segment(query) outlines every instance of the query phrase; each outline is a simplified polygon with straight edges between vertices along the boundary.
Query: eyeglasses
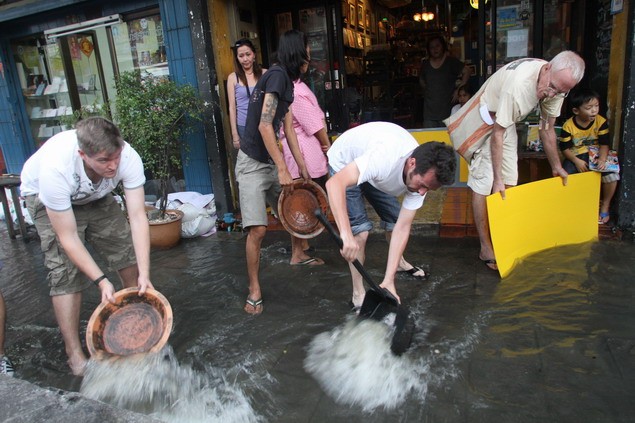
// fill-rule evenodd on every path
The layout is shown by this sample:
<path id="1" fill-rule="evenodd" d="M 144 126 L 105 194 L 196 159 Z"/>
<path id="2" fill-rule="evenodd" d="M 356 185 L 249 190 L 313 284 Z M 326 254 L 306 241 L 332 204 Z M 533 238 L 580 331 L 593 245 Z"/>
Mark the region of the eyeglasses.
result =
<path id="1" fill-rule="evenodd" d="M 569 91 L 564 92 L 555 87 L 551 82 L 550 82 L 547 88 L 554 96 L 560 96 L 564 98 L 565 98 L 569 95 Z"/>
<path id="2" fill-rule="evenodd" d="M 547 88 L 547 89 L 551 94 L 553 96 L 559 96 L 563 98 L 567 97 L 569 93 L 569 90 L 565 91 L 558 88 L 554 85 L 551 79 L 551 72 L 548 73 L 549 78 L 549 82 Z"/>

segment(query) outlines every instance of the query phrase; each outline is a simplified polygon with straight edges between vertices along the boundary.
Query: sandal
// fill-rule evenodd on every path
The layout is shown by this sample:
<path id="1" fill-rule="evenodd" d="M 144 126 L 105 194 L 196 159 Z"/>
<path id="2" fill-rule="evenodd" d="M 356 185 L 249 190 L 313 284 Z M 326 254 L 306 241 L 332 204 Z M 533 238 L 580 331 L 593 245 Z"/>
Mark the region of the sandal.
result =
<path id="1" fill-rule="evenodd" d="M 494 271 L 498 271 L 498 268 L 497 263 L 495 259 L 480 259 L 489 269 Z"/>
<path id="2" fill-rule="evenodd" d="M 246 300 L 246 304 L 244 308 L 245 312 L 252 315 L 258 315 L 262 313 L 263 309 L 263 302 L 262 298 L 257 300 L 254 300 L 248 297 Z M 253 310 L 252 311 L 248 311 L 248 306 L 253 308 Z"/>
<path id="3" fill-rule="evenodd" d="M 422 267 L 418 266 L 413 266 L 413 267 L 407 270 L 398 270 L 397 273 L 405 273 L 417 279 L 424 280 L 428 279 L 429 275 L 429 272 L 423 269 Z"/>
<path id="4" fill-rule="evenodd" d="M 598 222 L 600 225 L 608 223 L 610 219 L 610 215 L 609 212 L 600 212 Z"/>
<path id="5" fill-rule="evenodd" d="M 313 257 L 310 257 L 306 259 L 296 263 L 289 263 L 293 266 L 308 266 L 323 265 L 324 263 L 321 259 Z"/>

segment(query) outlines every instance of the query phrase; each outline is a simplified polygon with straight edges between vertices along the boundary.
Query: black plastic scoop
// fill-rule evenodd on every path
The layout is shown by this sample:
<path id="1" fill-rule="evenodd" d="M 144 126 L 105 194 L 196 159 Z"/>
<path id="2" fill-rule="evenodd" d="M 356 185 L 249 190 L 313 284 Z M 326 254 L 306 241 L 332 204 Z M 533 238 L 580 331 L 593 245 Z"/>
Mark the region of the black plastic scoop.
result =
<path id="1" fill-rule="evenodd" d="M 379 287 L 372 279 L 370 275 L 359 261 L 356 258 L 352 263 L 353 265 L 361 275 L 370 288 L 366 292 L 359 314 L 359 318 L 365 319 L 370 318 L 381 322 L 389 313 L 395 313 L 394 330 L 391 346 L 391 351 L 397 355 L 401 355 L 410 347 L 415 326 L 414 322 L 407 307 L 401 305 L 392 293 L 384 288 Z M 343 247 L 343 242 L 339 235 L 320 209 L 315 209 L 315 215 L 320 221 L 331 235 L 340 249 Z"/>

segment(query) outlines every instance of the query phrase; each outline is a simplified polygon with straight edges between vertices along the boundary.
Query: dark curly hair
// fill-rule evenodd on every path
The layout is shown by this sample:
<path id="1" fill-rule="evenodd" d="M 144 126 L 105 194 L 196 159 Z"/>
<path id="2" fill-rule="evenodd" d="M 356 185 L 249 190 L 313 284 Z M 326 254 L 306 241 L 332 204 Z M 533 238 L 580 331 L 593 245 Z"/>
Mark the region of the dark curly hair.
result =
<path id="1" fill-rule="evenodd" d="M 432 141 L 420 145 L 414 149 L 410 157 L 415 158 L 416 162 L 414 173 L 421 175 L 425 174 L 429 169 L 435 169 L 436 177 L 437 181 L 442 185 L 451 185 L 455 182 L 456 159 L 454 149 L 450 146 L 444 143 L 436 141 Z"/>

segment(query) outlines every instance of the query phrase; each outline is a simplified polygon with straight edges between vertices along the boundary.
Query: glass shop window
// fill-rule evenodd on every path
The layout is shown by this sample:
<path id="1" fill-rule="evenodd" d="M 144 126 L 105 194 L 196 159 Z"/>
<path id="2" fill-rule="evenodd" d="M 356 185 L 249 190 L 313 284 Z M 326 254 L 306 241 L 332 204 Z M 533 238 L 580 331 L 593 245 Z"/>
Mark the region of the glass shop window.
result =
<path id="1" fill-rule="evenodd" d="M 134 70 L 146 71 L 156 76 L 165 76 L 169 75 L 162 25 L 159 13 L 152 15 L 130 20 L 123 23 L 112 26 L 112 37 L 118 73 Z"/>

